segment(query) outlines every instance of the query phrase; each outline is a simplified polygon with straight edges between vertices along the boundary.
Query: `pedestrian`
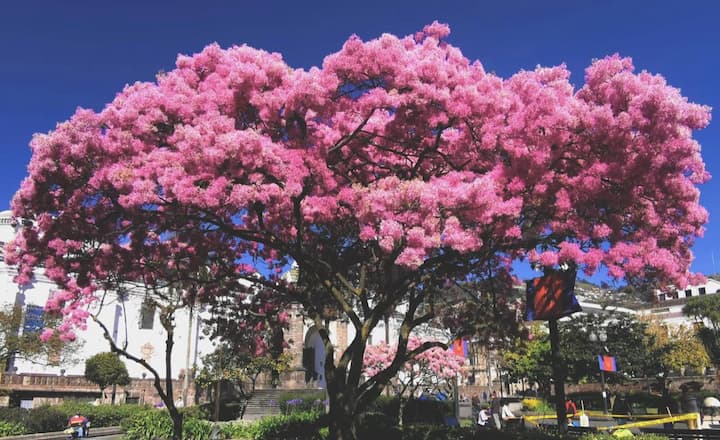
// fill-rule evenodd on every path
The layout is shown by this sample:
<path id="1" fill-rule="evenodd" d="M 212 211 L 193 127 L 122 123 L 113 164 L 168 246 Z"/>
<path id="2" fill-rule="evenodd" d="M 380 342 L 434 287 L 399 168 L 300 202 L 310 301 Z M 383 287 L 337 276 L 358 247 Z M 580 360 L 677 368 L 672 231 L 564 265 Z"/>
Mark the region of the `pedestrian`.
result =
<path id="1" fill-rule="evenodd" d="M 491 410 L 494 422 L 495 422 L 495 426 L 498 430 L 502 430 L 501 416 L 502 410 L 502 406 L 501 401 L 496 392 L 493 391 L 491 394 Z"/>
<path id="2" fill-rule="evenodd" d="M 661 412 L 665 412 L 664 416 L 670 417 L 677 412 L 677 406 L 674 400 L 671 396 L 667 388 L 666 387 L 663 391 L 661 399 Z M 667 422 L 663 424 L 663 429 L 674 429 L 674 422 Z"/>
<path id="3" fill-rule="evenodd" d="M 88 419 L 84 416 L 79 413 L 77 413 L 69 419 L 67 426 L 76 430 L 78 437 L 87 437 L 89 434 L 89 429 L 90 423 Z"/>
<path id="4" fill-rule="evenodd" d="M 487 426 L 490 419 L 490 417 L 487 405 L 484 405 L 480 410 L 478 414 L 477 422 L 478 426 L 484 427 Z"/>
<path id="5" fill-rule="evenodd" d="M 481 408 L 481 404 L 480 399 L 477 394 L 473 394 L 471 398 L 471 406 L 472 414 L 474 419 L 477 419 L 479 413 Z"/>
<path id="6" fill-rule="evenodd" d="M 618 393 L 613 404 L 612 411 L 612 415 L 617 418 L 618 424 L 624 424 L 628 422 L 631 415 L 630 405 L 628 401 L 627 396 L 623 393 Z"/>
<path id="7" fill-rule="evenodd" d="M 565 403 L 565 407 L 567 420 L 567 424 L 569 425 L 573 425 L 573 420 L 575 416 L 576 418 L 577 413 L 577 409 L 576 405 L 572 399 L 568 398 L 567 398 Z"/>

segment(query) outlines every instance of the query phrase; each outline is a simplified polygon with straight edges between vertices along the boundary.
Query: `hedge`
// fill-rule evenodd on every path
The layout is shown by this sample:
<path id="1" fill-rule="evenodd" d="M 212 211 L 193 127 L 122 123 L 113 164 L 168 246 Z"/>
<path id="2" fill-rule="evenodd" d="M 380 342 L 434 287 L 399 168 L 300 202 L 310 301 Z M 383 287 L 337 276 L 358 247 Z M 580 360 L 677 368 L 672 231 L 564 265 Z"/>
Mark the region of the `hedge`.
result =
<path id="1" fill-rule="evenodd" d="M 43 406 L 31 409 L 0 407 L 0 420 L 9 424 L 22 426 L 25 434 L 60 431 L 65 428 L 70 417 L 75 414 L 79 413 L 87 417 L 94 427 L 116 426 L 121 425 L 123 421 L 132 415 L 137 413 L 150 411 L 151 408 L 134 405 L 104 405 L 94 406 L 89 404 L 72 402 L 54 406 Z"/>

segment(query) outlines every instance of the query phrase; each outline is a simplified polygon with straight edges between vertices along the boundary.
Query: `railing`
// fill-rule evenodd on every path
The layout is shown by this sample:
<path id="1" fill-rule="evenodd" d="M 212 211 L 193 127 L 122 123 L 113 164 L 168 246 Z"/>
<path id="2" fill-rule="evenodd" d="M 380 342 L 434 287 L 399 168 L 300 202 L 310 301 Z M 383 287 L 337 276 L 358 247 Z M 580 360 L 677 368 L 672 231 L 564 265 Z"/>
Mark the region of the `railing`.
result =
<path id="1" fill-rule="evenodd" d="M 3 374 L 0 378 L 0 385 L 2 388 L 33 387 L 40 386 L 45 387 L 68 388 L 90 388 L 97 389 L 96 385 L 86 379 L 82 376 L 62 376 L 34 374 Z"/>

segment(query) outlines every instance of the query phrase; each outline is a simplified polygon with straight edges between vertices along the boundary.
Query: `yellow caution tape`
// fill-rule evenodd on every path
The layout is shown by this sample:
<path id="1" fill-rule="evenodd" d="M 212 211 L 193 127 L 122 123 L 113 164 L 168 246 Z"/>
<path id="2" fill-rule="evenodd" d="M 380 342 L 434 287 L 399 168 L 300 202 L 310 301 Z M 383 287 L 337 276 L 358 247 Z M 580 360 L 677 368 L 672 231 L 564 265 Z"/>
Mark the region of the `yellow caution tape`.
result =
<path id="1" fill-rule="evenodd" d="M 698 413 L 689 413 L 672 416 L 651 415 L 633 416 L 613 414 L 607 414 L 597 411 L 585 411 L 577 413 L 580 415 L 584 414 L 598 418 L 622 418 L 627 419 L 631 417 L 635 419 L 639 418 L 650 419 L 648 420 L 640 421 L 618 425 L 601 427 L 597 427 L 598 430 L 603 431 L 607 430 L 610 431 L 621 428 L 637 428 L 658 425 L 666 423 L 687 422 L 689 429 L 697 429 L 700 417 Z M 558 417 L 554 414 L 542 414 L 544 415 L 525 416 L 524 420 L 537 426 L 541 420 L 554 419 Z"/>

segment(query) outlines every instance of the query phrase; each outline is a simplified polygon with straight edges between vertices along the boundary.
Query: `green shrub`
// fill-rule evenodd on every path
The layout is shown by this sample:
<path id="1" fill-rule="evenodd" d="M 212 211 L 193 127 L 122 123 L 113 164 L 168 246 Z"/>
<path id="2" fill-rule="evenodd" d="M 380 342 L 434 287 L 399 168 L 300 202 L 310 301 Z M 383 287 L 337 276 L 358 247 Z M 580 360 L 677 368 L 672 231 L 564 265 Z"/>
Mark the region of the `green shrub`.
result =
<path id="1" fill-rule="evenodd" d="M 28 416 L 30 410 L 26 409 L 17 407 L 0 407 L 0 420 L 11 423 L 18 423 L 24 426 Z"/>
<path id="2" fill-rule="evenodd" d="M 393 415 L 380 412 L 369 412 L 360 415 L 358 419 L 358 437 L 361 439 L 391 439 L 400 438 L 400 429 L 397 425 L 397 414 Z"/>
<path id="3" fill-rule="evenodd" d="M 385 414 L 392 418 L 392 419 L 397 420 L 399 409 L 399 399 L 394 396 L 387 396 L 383 395 L 378 397 L 374 402 L 372 402 L 367 410 L 368 413 L 380 413 Z"/>
<path id="4" fill-rule="evenodd" d="M 212 424 L 207 421 L 189 417 L 183 419 L 183 439 L 190 440 L 207 440 L 211 439 L 212 433 Z"/>
<path id="5" fill-rule="evenodd" d="M 165 439 L 172 437 L 173 427 L 172 420 L 168 411 L 155 409 L 135 414 L 125 421 L 123 425 L 125 432 L 125 439 L 130 440 L 153 440 L 158 438 Z M 193 417 L 193 413 L 197 410 L 185 410 L 183 420 L 183 439 L 188 440 L 207 440 L 211 438 L 213 429 L 212 423 Z M 219 430 L 220 435 L 218 438 L 224 439 L 231 438 L 231 431 L 222 429 Z"/>
<path id="6" fill-rule="evenodd" d="M 446 401 L 411 399 L 406 401 L 403 411 L 403 425 L 418 423 L 423 424 L 444 424 L 444 417 L 453 413 L 452 401 Z M 366 411 L 369 414 L 383 414 L 395 423 L 398 419 L 399 407 L 399 399 L 395 397 L 381 396 L 372 403 Z"/>
<path id="7" fill-rule="evenodd" d="M 327 424 L 326 419 L 322 413 L 318 412 L 294 412 L 290 414 L 273 416 L 264 418 L 253 425 L 250 433 L 253 440 L 324 440 L 321 436 L 321 428 Z"/>
<path id="8" fill-rule="evenodd" d="M 172 438 L 172 421 L 167 411 L 163 410 L 156 410 L 143 413 L 139 413 L 132 416 L 123 422 L 123 427 L 125 431 L 125 438 L 131 440 L 153 440 L 156 438 Z"/>
<path id="9" fill-rule="evenodd" d="M 66 414 L 55 407 L 47 406 L 41 406 L 43 407 L 34 408 L 29 411 L 27 419 L 25 421 L 25 428 L 28 433 L 37 433 L 57 431 L 63 430 L 66 426 L 69 418 Z"/>
<path id="10" fill-rule="evenodd" d="M 534 397 L 529 398 L 522 399 L 522 407 L 524 411 L 534 412 L 541 413 L 554 413 L 555 409 L 553 405 L 542 399 Z"/>
<path id="11" fill-rule="evenodd" d="M 291 392 L 280 394 L 278 403 L 276 402 L 280 409 L 281 413 L 286 414 L 294 412 L 315 412 L 324 411 L 326 400 L 327 399 L 325 391 L 320 390 L 320 391 Z"/>
<path id="12" fill-rule="evenodd" d="M 442 425 L 445 423 L 445 416 L 453 413 L 452 401 L 444 401 L 428 400 L 412 399 L 406 402 L 403 412 L 403 425 L 416 423 Z"/>
<path id="13" fill-rule="evenodd" d="M 26 433 L 25 428 L 23 424 L 18 422 L 11 422 L 3 420 L 0 420 L 0 437 L 10 436 L 21 435 Z"/>
<path id="14" fill-rule="evenodd" d="M 122 405 L 99 405 L 95 406 L 90 404 L 77 402 L 68 402 L 52 407 L 66 416 L 65 423 L 73 415 L 78 413 L 87 417 L 93 427 L 99 427 L 118 426 L 122 425 L 123 421 L 136 414 L 155 410 L 148 406 L 130 405 L 132 404 Z"/>
<path id="15" fill-rule="evenodd" d="M 219 436 L 220 438 L 233 439 L 249 439 L 253 438 L 254 430 L 254 423 L 242 422 L 236 422 L 234 423 L 225 423 L 220 425 Z"/>

